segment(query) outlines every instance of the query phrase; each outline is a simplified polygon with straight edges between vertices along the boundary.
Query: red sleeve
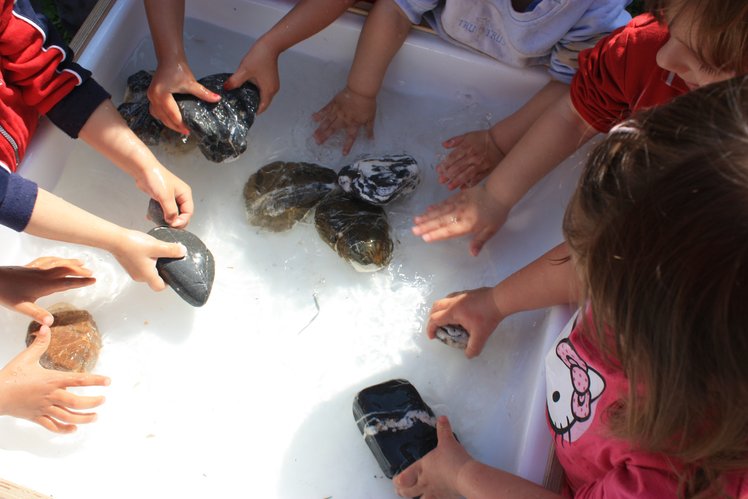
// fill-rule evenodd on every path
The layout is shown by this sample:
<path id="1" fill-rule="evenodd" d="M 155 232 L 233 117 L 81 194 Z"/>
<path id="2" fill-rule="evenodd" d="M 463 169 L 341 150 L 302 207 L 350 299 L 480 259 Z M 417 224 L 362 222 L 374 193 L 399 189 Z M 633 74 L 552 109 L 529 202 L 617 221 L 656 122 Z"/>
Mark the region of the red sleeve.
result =
<path id="1" fill-rule="evenodd" d="M 14 0 L 2 0 L 2 11 L 0 15 L 0 56 L 2 60 L 2 74 L 6 84 L 12 85 L 21 92 L 25 104 L 36 109 L 41 114 L 45 114 L 55 105 L 72 91 L 83 79 L 76 69 L 77 65 L 71 62 L 72 54 L 62 42 L 58 43 L 54 36 L 45 31 L 46 25 L 41 23 L 31 10 L 25 9 L 29 2 L 19 1 L 16 7 Z"/>
<path id="2" fill-rule="evenodd" d="M 582 52 L 579 57 L 579 70 L 572 81 L 570 90 L 572 102 L 579 114 L 598 131 L 606 133 L 616 124 L 627 118 L 636 109 L 661 104 L 685 90 L 679 79 L 675 87 L 665 83 L 662 74 L 667 73 L 656 65 L 656 54 L 669 37 L 668 31 L 649 14 L 644 14 L 633 19 L 629 24 L 605 37 L 592 48 Z"/>

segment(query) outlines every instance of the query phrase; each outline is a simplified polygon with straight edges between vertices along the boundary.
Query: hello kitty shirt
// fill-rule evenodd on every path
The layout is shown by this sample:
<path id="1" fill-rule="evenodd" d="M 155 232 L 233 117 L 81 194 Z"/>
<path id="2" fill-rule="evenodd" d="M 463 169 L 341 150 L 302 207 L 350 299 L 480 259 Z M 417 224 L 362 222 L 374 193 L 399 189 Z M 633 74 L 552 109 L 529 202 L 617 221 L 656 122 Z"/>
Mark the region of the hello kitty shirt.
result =
<path id="1" fill-rule="evenodd" d="M 677 497 L 678 483 L 678 463 L 662 455 L 637 451 L 629 442 L 610 436 L 605 422 L 607 410 L 627 393 L 628 381 L 621 369 L 604 360 L 602 353 L 581 331 L 582 320 L 578 312 L 566 326 L 545 358 L 547 385 L 547 418 L 555 442 L 556 454 L 565 472 L 566 482 L 564 493 L 567 497 L 584 498 L 658 498 Z M 730 497 L 748 499 L 748 473 L 731 476 L 726 482 L 726 491 Z"/>

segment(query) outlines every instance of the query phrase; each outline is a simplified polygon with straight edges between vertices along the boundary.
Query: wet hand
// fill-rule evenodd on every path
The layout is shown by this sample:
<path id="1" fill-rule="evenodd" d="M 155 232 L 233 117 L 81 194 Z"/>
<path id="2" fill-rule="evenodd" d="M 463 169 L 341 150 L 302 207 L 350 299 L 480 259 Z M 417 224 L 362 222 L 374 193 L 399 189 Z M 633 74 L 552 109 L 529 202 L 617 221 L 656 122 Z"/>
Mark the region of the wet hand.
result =
<path id="1" fill-rule="evenodd" d="M 510 207 L 506 207 L 493 197 L 482 184 L 460 191 L 443 202 L 428 207 L 427 211 L 420 215 L 415 217 L 412 231 L 414 235 L 422 237 L 423 241 L 430 242 L 453 238 L 468 234 L 475 234 L 470 245 L 470 253 L 476 257 L 484 245 L 501 227 L 507 219 Z"/>
<path id="2" fill-rule="evenodd" d="M 277 61 L 278 53 L 272 50 L 264 44 L 262 40 L 258 40 L 250 49 L 244 57 L 236 70 L 223 85 L 226 90 L 231 90 L 239 87 L 247 81 L 253 82 L 259 88 L 260 100 L 258 114 L 263 113 L 269 106 L 274 96 L 278 92 L 280 84 Z"/>
<path id="3" fill-rule="evenodd" d="M 393 480 L 397 494 L 403 497 L 421 497 L 425 499 L 450 499 L 462 497 L 457 490 L 457 482 L 460 471 L 472 458 L 456 440 L 447 417 L 441 415 L 437 420 L 437 432 L 438 446 L 421 459 L 396 476 Z"/>
<path id="4" fill-rule="evenodd" d="M 436 170 L 439 176 L 439 182 L 447 185 L 449 190 L 474 186 L 484 179 L 505 156 L 494 142 L 488 130 L 471 131 L 459 136 L 453 137 L 443 142 L 443 147 L 451 150 L 446 158 L 437 165 Z"/>
<path id="5" fill-rule="evenodd" d="M 182 245 L 175 243 L 168 243 L 158 240 L 147 234 L 132 230 L 124 229 L 124 231 L 110 250 L 122 266 L 136 282 L 145 282 L 155 291 L 161 291 L 167 286 L 157 272 L 155 265 L 158 258 L 183 258 L 186 254 L 186 249 Z"/>
<path id="6" fill-rule="evenodd" d="M 496 305 L 493 296 L 493 288 L 484 287 L 477 289 L 452 293 L 433 304 L 429 314 L 429 320 L 427 324 L 427 334 L 430 339 L 435 339 L 437 327 L 453 324 L 463 326 L 469 333 L 468 345 L 465 351 L 466 357 L 471 358 L 478 356 L 483 349 L 487 340 L 504 317 Z"/>
<path id="7" fill-rule="evenodd" d="M 314 133 L 314 138 L 318 144 L 324 143 L 329 137 L 342 130 L 346 135 L 342 151 L 344 155 L 348 154 L 359 133 L 359 129 L 364 128 L 368 139 L 373 138 L 373 130 L 376 111 L 376 99 L 357 94 L 347 87 L 340 92 L 324 107 L 313 115 L 313 120 L 320 125 Z"/>
<path id="8" fill-rule="evenodd" d="M 73 373 L 44 369 L 38 361 L 48 348 L 51 335 L 49 327 L 45 325 L 37 332 L 33 343 L 0 370 L 0 414 L 8 415 L 32 421 L 53 432 L 67 433 L 77 430 L 77 425 L 96 421 L 96 413 L 87 411 L 101 405 L 104 401 L 104 396 L 87 396 L 77 395 L 67 391 L 67 387 L 96 386 L 106 386 L 110 384 L 110 379 L 104 376 L 82 373 Z"/>
<path id="9" fill-rule="evenodd" d="M 37 299 L 53 293 L 88 286 L 95 282 L 91 271 L 85 267 L 83 262 L 79 260 L 67 259 L 51 257 L 41 257 L 22 267 L 0 267 L 0 303 L 30 317 L 39 323 L 49 326 L 53 324 L 53 315 L 35 303 Z"/>
<path id="10" fill-rule="evenodd" d="M 194 211 L 194 204 L 191 189 L 188 185 L 160 164 L 157 163 L 143 170 L 136 178 L 136 184 L 139 189 L 157 201 L 161 206 L 164 214 L 164 218 L 169 225 L 175 228 L 186 228 Z"/>
<path id="11" fill-rule="evenodd" d="M 150 104 L 150 113 L 167 127 L 181 134 L 188 135 L 189 131 L 182 119 L 181 113 L 173 96 L 174 93 L 190 94 L 202 100 L 209 102 L 216 102 L 220 100 L 220 96 L 212 92 L 198 82 L 185 60 L 179 62 L 159 64 L 147 93 Z"/>

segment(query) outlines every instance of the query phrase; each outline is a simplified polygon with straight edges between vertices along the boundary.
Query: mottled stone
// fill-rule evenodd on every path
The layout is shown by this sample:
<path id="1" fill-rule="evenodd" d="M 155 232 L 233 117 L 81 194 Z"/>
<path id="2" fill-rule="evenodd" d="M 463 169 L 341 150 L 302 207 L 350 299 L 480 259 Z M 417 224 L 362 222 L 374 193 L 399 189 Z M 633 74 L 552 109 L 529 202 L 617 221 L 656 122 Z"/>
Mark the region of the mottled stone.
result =
<path id="1" fill-rule="evenodd" d="M 466 349 L 469 339 L 469 332 L 460 325 L 453 325 L 451 324 L 438 327 L 435 334 L 437 339 L 450 346 L 460 349 Z"/>
<path id="2" fill-rule="evenodd" d="M 436 419 L 433 412 L 410 382 L 402 379 L 396 379 L 366 388 L 357 394 L 353 402 L 353 414 L 358 427 L 384 474 L 390 478 L 401 472 L 437 446 Z"/>
<path id="3" fill-rule="evenodd" d="M 102 344 L 100 333 L 94 319 L 88 311 L 78 309 L 68 304 L 57 304 L 47 310 L 54 316 L 54 324 L 50 327 L 51 333 L 50 344 L 40 359 L 40 365 L 45 368 L 62 371 L 89 372 L 95 367 Z M 26 346 L 31 344 L 40 328 L 40 324 L 32 321 L 27 328 Z"/>
<path id="4" fill-rule="evenodd" d="M 337 175 L 334 170 L 310 163 L 277 161 L 264 166 L 251 175 L 244 188 L 244 194 L 247 216 L 250 224 L 274 231 L 283 231 L 289 229 L 323 198 L 335 188 Z"/>
<path id="5" fill-rule="evenodd" d="M 352 199 L 341 193 L 333 193 L 324 199 L 317 205 L 315 213 L 315 225 L 321 238 L 358 271 L 367 272 L 379 270 L 388 264 L 392 255 L 393 243 L 389 235 L 389 225 L 383 209 L 356 199 Z"/>
<path id="6" fill-rule="evenodd" d="M 163 210 L 161 206 L 155 199 L 151 198 L 148 205 L 147 214 L 147 218 L 151 221 L 158 226 L 169 226 L 165 219 Z"/>
<path id="7" fill-rule="evenodd" d="M 364 157 L 341 169 L 338 178 L 338 182 L 344 191 L 359 199 L 378 205 L 384 205 L 414 190 L 420 181 L 420 171 L 415 159 L 408 155 L 391 155 L 375 157 Z"/>
<path id="8" fill-rule="evenodd" d="M 206 303 L 211 291 L 215 273 L 215 265 L 213 255 L 199 238 L 187 230 L 175 229 L 168 227 L 156 227 L 147 233 L 160 240 L 171 243 L 180 243 L 186 247 L 187 253 L 185 257 L 176 259 L 170 258 L 159 258 L 155 266 L 163 280 L 176 291 L 178 295 L 191 305 L 199 307 Z"/>
<path id="9" fill-rule="evenodd" d="M 234 90 L 224 90 L 223 85 L 231 74 L 222 73 L 204 77 L 197 81 L 222 97 L 218 103 L 208 103 L 191 95 L 181 94 L 175 95 L 184 123 L 197 138 L 198 146 L 205 157 L 215 163 L 235 159 L 247 149 L 247 137 L 249 129 L 253 123 L 259 104 L 259 91 L 255 85 L 249 82 Z"/>

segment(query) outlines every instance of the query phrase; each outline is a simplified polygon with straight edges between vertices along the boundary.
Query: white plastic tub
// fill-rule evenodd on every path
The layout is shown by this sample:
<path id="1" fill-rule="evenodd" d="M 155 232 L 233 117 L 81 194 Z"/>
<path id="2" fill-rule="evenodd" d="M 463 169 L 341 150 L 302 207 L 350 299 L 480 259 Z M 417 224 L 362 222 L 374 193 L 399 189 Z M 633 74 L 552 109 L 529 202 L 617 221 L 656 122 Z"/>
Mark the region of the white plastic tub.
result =
<path id="1" fill-rule="evenodd" d="M 336 144 L 319 147 L 310 139 L 314 128 L 309 117 L 342 88 L 363 19 L 349 13 L 329 28 L 280 57 L 281 89 L 269 110 L 252 126 L 250 150 L 232 164 L 211 165 L 195 152 L 184 157 L 157 150 L 163 162 L 193 187 L 197 210 L 190 227 L 214 252 L 217 274 L 211 300 L 199 310 L 190 307 L 169 290 L 157 294 L 131 281 L 110 255 L 87 248 L 50 242 L 3 230 L 1 264 L 22 264 L 47 254 L 83 258 L 98 276 L 97 285 L 41 300 L 44 305 L 64 300 L 91 311 L 103 332 L 104 344 L 96 371 L 113 378 L 110 388 L 90 391 L 108 396 L 95 424 L 81 427 L 76 434 L 57 436 L 25 421 L 0 417 L 0 476 L 60 499 L 202 497 L 293 498 L 395 498 L 391 482 L 384 478 L 358 431 L 351 412 L 352 399 L 359 389 L 394 378 L 408 378 L 437 413 L 449 415 L 460 441 L 478 459 L 542 484 L 552 440 L 545 425 L 542 357 L 567 315 L 563 310 L 521 314 L 502 323 L 479 358 L 468 362 L 461 352 L 427 339 L 423 331 L 430 303 L 455 290 L 492 285 L 559 242 L 561 216 L 576 179 L 575 160 L 566 163 L 538 185 L 512 213 L 506 225 L 477 258 L 469 257 L 466 239 L 428 245 L 410 234 L 411 218 L 448 194 L 436 181 L 434 168 L 443 152 L 439 142 L 458 133 L 484 126 L 517 108 L 548 80 L 544 72 L 513 69 L 453 47 L 426 33 L 413 31 L 391 66 L 380 98 L 375 141 L 359 141 L 351 154 L 409 152 L 420 161 L 425 178 L 413 197 L 387 209 L 397 247 L 389 268 L 374 274 L 357 274 L 321 241 L 309 220 L 282 234 L 266 234 L 246 224 L 241 187 L 253 171 L 275 159 L 315 161 L 334 168 L 347 164 Z M 20 171 L 73 203 L 124 226 L 147 230 L 146 198 L 128 177 L 82 144 L 71 140 L 50 126 L 42 126 Z M 188 1 L 185 37 L 195 75 L 232 71 L 254 39 L 276 22 L 291 5 L 254 0 Z M 156 66 L 141 0 L 118 0 L 79 59 L 120 102 L 127 75 Z M 4 364 L 23 348 L 27 319 L 3 310 L 1 314 L 0 361 Z"/>

